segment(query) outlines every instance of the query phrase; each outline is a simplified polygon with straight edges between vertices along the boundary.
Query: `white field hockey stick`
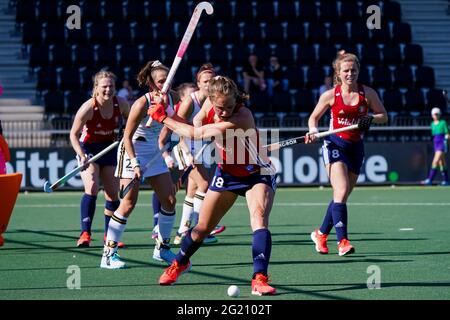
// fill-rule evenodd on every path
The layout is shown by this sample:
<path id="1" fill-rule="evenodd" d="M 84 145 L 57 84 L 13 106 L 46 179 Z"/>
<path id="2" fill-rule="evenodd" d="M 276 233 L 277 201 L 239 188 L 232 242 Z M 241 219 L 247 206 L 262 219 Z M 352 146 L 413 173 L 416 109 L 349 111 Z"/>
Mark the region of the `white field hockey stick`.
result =
<path id="1" fill-rule="evenodd" d="M 265 149 L 266 147 L 268 151 L 273 151 L 281 149 L 281 148 L 299 144 L 304 143 L 304 142 L 306 135 L 298 137 L 297 137 L 281 141 L 267 145 L 263 146 Z M 315 138 L 320 138 L 332 135 L 338 133 L 356 129 L 358 129 L 358 125 L 356 123 L 355 125 L 351 125 L 346 127 L 341 128 L 322 132 L 314 134 Z"/>
<path id="2" fill-rule="evenodd" d="M 193 159 L 193 163 L 190 164 L 184 171 L 175 184 L 175 193 L 178 192 L 181 187 L 185 182 L 187 178 L 192 170 L 196 161 L 199 159 L 203 152 L 206 148 L 208 146 L 212 143 L 213 140 L 209 142 L 204 144 L 194 157 Z"/>
<path id="3" fill-rule="evenodd" d="M 119 143 L 119 141 L 116 141 L 97 154 L 91 158 L 83 165 L 81 165 L 77 167 L 61 178 L 51 185 L 49 181 L 44 182 L 44 191 L 48 193 L 50 193 L 62 186 L 69 180 L 80 172 L 83 168 L 92 163 L 116 147 Z"/>
<path id="4" fill-rule="evenodd" d="M 175 145 L 177 145 L 179 141 L 170 141 L 164 145 L 162 149 L 160 149 L 159 153 L 155 154 L 151 160 L 141 169 L 142 174 L 153 165 L 155 164 L 157 160 L 159 160 L 162 155 L 165 151 L 171 151 Z M 134 177 L 128 184 L 128 185 L 124 187 L 122 186 L 119 193 L 119 198 L 123 199 L 137 181 L 137 177 Z"/>
<path id="5" fill-rule="evenodd" d="M 170 69 L 166 80 L 161 91 L 164 95 L 168 92 L 169 88 L 172 83 L 174 76 L 183 57 L 186 51 L 193 34 L 196 28 L 202 13 L 204 9 L 208 15 L 211 15 L 214 11 L 211 3 L 204 1 L 197 4 L 195 8 L 187 28 L 184 35 L 182 39 L 175 58 Z M 150 127 L 152 122 L 152 118 L 150 117 L 146 124 L 146 127 Z"/>

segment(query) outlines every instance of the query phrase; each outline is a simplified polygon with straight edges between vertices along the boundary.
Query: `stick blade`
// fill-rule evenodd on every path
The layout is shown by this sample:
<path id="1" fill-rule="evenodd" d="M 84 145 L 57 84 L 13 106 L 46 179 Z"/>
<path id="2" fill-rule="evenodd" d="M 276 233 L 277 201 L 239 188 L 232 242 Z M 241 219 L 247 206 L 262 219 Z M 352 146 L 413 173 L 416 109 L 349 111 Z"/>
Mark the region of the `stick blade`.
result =
<path id="1" fill-rule="evenodd" d="M 51 193 L 53 192 L 53 188 L 52 190 L 51 185 L 49 181 L 46 181 L 44 184 L 44 191 L 47 193 Z"/>

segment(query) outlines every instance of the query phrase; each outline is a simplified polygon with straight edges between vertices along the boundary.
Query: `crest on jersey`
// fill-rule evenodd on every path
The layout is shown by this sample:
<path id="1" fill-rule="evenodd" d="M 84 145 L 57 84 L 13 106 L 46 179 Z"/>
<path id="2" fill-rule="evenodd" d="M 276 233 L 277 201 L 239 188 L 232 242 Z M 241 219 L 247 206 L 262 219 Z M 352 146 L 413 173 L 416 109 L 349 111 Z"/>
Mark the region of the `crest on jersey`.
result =
<path id="1" fill-rule="evenodd" d="M 339 112 L 339 115 L 341 115 L 345 114 L 345 112 L 342 108 Z"/>

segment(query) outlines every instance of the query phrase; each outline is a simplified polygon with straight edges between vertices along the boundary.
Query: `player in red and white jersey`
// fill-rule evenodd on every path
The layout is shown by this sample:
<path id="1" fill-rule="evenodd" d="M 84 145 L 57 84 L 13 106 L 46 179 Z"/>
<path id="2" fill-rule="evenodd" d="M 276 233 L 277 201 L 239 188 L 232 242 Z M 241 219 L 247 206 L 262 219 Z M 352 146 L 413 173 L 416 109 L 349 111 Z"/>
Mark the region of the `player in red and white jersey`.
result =
<path id="1" fill-rule="evenodd" d="M 180 275 L 189 270 L 191 266 L 190 257 L 197 251 L 201 244 L 232 206 L 238 196 L 245 196 L 247 201 L 253 233 L 252 249 L 253 261 L 252 293 L 256 295 L 273 295 L 277 290 L 268 284 L 268 268 L 272 244 L 270 231 L 268 230 L 269 216 L 272 206 L 276 189 L 275 172 L 268 159 L 261 159 L 258 153 L 257 132 L 254 119 L 250 110 L 244 106 L 245 97 L 238 90 L 236 85 L 229 77 L 217 76 L 210 80 L 208 88 L 208 97 L 212 105 L 205 113 L 208 119 L 207 124 L 197 128 L 184 122 L 175 115 L 172 119 L 166 115 L 164 105 L 156 105 L 148 111 L 153 119 L 162 123 L 177 134 L 191 139 L 200 140 L 215 138 L 215 142 L 221 150 L 222 163 L 219 164 L 207 192 L 200 212 L 198 224 L 193 228 L 189 230 L 182 242 L 180 250 L 171 266 L 167 268 L 159 280 L 160 285 L 169 285 L 175 283 Z M 236 148 L 243 150 L 244 155 L 232 150 Z M 227 139 L 227 130 L 235 133 Z M 250 132 L 248 136 L 239 136 L 243 133 Z M 243 146 L 239 147 L 236 142 L 240 140 Z M 237 163 L 233 161 L 237 159 L 244 159 Z"/>
<path id="2" fill-rule="evenodd" d="M 363 138 L 364 134 L 370 127 L 371 123 L 384 123 L 388 120 L 387 113 L 375 90 L 357 82 L 360 67 L 358 58 L 352 54 L 341 51 L 333 64 L 335 85 L 332 89 L 328 90 L 322 94 L 308 121 L 309 129 L 305 142 L 310 143 L 315 140 L 314 133 L 318 132 L 317 128 L 319 121 L 329 108 L 331 112 L 330 129 L 336 129 L 358 124 L 358 129 L 342 132 L 325 138 L 322 150 L 322 154 L 333 190 L 333 198 L 328 207 L 322 226 L 311 233 L 311 237 L 315 244 L 316 251 L 323 254 L 328 254 L 327 237 L 334 225 L 338 242 L 338 254 L 342 256 L 353 253 L 355 249 L 349 242 L 347 230 L 348 219 L 346 203 L 351 192 L 357 181 L 364 158 L 364 151 Z M 373 112 L 369 116 L 369 111 Z"/>
<path id="3" fill-rule="evenodd" d="M 129 106 L 126 100 L 116 96 L 115 87 L 116 76 L 112 73 L 107 71 L 100 71 L 94 77 L 94 84 L 92 98 L 85 102 L 76 113 L 70 134 L 71 144 L 77 155 L 79 165 L 85 164 L 89 158 L 98 153 L 113 143 L 117 139 L 115 131 L 123 121 L 122 116 L 127 118 L 129 113 Z M 81 234 L 76 246 L 83 247 L 90 246 L 92 221 L 95 213 L 96 201 L 101 179 L 103 183 L 105 202 L 105 236 L 108 229 L 110 218 L 119 205 L 118 193 L 119 185 L 119 180 L 114 177 L 114 171 L 117 163 L 116 158 L 117 149 L 116 147 L 102 157 L 89 165 L 80 173 L 84 186 L 84 194 L 81 201 L 80 212 L 81 218 Z"/>

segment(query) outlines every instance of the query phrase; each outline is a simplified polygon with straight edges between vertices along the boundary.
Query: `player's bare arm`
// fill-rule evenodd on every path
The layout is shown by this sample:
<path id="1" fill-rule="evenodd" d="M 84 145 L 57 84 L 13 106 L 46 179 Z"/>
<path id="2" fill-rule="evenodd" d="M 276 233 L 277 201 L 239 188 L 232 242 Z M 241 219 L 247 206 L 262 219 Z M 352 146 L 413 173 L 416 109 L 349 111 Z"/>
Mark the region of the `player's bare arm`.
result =
<path id="1" fill-rule="evenodd" d="M 364 85 L 364 89 L 366 94 L 367 100 L 369 107 L 373 112 L 373 122 L 376 123 L 385 123 L 389 120 L 388 119 L 387 113 L 375 90 L 369 87 L 365 86 Z"/>

